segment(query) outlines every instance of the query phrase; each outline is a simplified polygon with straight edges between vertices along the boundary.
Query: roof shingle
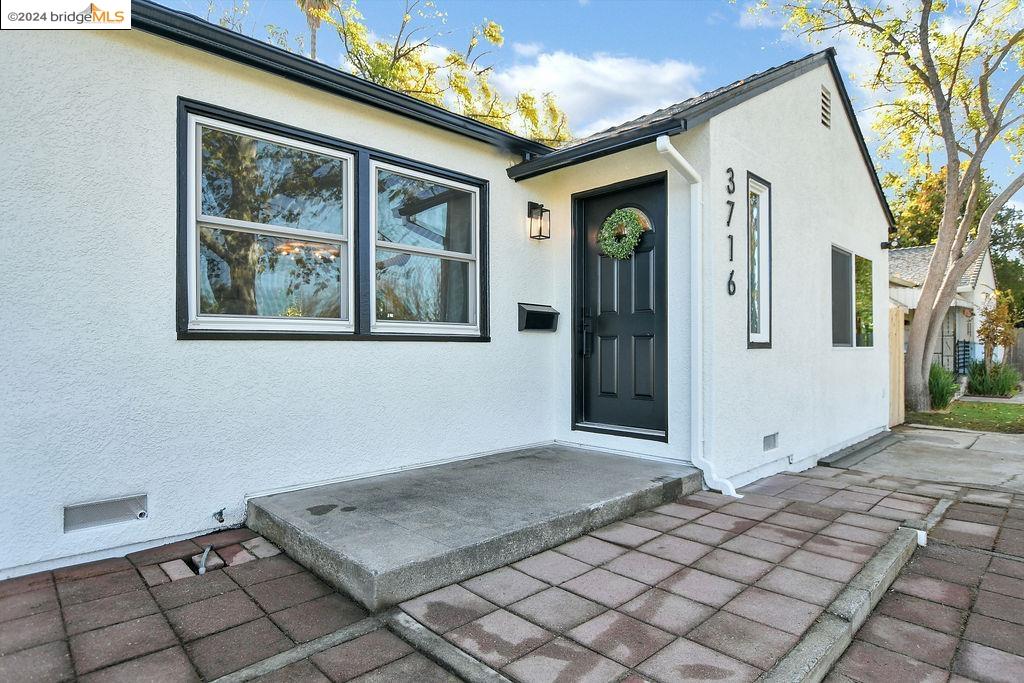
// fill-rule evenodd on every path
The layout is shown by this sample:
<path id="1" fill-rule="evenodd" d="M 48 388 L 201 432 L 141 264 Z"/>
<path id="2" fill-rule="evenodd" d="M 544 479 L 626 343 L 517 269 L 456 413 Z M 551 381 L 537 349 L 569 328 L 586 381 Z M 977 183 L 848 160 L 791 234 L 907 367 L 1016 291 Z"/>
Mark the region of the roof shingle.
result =
<path id="1" fill-rule="evenodd" d="M 889 263 L 890 275 L 912 282 L 917 286 L 921 286 L 925 279 L 935 246 L 935 245 L 920 246 L 889 250 Z M 973 287 L 977 284 L 986 251 L 973 263 L 963 275 L 959 284 L 960 287 Z"/>

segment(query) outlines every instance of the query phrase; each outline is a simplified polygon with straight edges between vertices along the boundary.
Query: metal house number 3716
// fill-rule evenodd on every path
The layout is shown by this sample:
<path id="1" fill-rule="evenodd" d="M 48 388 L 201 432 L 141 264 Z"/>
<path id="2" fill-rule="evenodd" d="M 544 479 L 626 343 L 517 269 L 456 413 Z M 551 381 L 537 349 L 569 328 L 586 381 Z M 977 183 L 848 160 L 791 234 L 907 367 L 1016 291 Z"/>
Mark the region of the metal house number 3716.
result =
<path id="1" fill-rule="evenodd" d="M 730 195 L 734 194 L 736 189 L 734 169 L 730 167 L 726 169 L 728 181 L 727 184 L 727 193 Z M 727 285 L 727 291 L 730 296 L 736 295 L 736 285 L 734 279 L 735 270 L 731 269 L 729 275 Z M 735 206 L 735 201 L 729 198 L 726 202 L 728 209 L 726 224 L 727 228 L 731 226 L 731 222 Z M 730 232 L 727 236 L 729 244 L 729 263 L 733 262 L 734 258 L 734 235 Z"/>

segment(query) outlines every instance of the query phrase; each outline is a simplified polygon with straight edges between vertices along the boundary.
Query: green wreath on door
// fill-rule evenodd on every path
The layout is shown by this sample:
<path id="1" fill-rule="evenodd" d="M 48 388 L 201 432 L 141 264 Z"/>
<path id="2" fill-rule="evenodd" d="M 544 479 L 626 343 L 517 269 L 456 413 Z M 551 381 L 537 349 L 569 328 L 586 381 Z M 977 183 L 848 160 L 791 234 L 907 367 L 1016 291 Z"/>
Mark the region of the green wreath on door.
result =
<path id="1" fill-rule="evenodd" d="M 612 258 L 623 260 L 631 258 L 643 235 L 644 227 L 636 211 L 628 208 L 614 210 L 606 219 L 599 230 L 597 236 L 597 242 L 599 247 L 604 254 Z"/>

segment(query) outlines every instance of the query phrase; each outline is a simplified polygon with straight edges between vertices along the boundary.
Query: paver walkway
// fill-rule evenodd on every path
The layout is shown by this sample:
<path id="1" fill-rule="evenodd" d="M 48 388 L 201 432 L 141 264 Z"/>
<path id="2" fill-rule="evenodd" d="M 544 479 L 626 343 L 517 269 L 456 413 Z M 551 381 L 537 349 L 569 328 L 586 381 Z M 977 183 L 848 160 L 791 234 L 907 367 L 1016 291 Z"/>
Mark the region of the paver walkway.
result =
<path id="1" fill-rule="evenodd" d="M 932 545 L 923 552 L 832 675 L 837 680 L 875 681 L 856 669 L 857 655 L 871 648 L 912 658 L 940 673 L 933 680 L 947 680 L 946 668 L 983 682 L 993 666 L 1011 671 L 1020 656 L 1021 609 L 1019 556 L 1022 542 L 1021 503 L 1011 495 L 862 472 L 816 468 L 800 474 L 778 474 L 744 488 L 742 501 L 703 492 L 637 515 L 540 554 L 406 602 L 400 609 L 429 629 L 428 635 L 517 682 L 754 680 L 784 656 L 904 519 L 922 519 L 942 497 L 961 499 L 932 536 L 962 547 Z M 360 607 L 242 528 L 109 560 L 0 582 L 0 681 L 210 681 L 223 676 L 268 681 L 459 681 L 451 674 Z M 926 653 L 905 648 L 884 617 L 918 627 L 905 611 L 932 598 L 948 622 L 925 622 L 925 628 L 959 640 L 949 663 L 940 659 L 942 643 Z M 209 544 L 228 565 L 193 577 L 186 561 Z M 949 552 L 984 555 L 966 570 Z"/>
<path id="2" fill-rule="evenodd" d="M 831 683 L 890 681 L 978 681 L 1007 683 L 1024 681 L 1024 495 L 992 491 L 973 491 L 951 507 L 930 535 L 929 546 L 919 549 L 860 631 L 827 680 Z"/>
<path id="3" fill-rule="evenodd" d="M 116 558 L 0 582 L 0 681 L 18 683 L 76 680 L 92 683 L 117 681 L 169 683 L 215 679 L 344 628 L 363 623 L 367 613 L 262 540 L 256 557 L 195 576 L 184 563 L 208 544 L 226 558 L 235 556 L 256 535 L 244 528 L 212 534 Z M 389 632 L 371 622 L 365 634 L 255 681 L 458 681 Z"/>
<path id="4" fill-rule="evenodd" d="M 741 501 L 705 491 L 645 512 L 538 555 L 404 603 L 402 609 L 432 631 L 512 679 L 525 682 L 647 680 L 664 682 L 699 680 L 753 681 L 785 655 L 904 519 L 923 519 L 943 496 L 957 495 L 959 487 L 816 467 L 799 475 L 779 474 L 744 488 Z"/>

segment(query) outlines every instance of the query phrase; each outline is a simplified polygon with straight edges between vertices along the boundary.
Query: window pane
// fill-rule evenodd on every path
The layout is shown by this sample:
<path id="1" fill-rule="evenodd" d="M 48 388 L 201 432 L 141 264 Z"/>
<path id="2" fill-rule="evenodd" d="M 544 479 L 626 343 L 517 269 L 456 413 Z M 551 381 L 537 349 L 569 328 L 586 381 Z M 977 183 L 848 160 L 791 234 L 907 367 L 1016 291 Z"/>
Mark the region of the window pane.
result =
<path id="1" fill-rule="evenodd" d="M 264 316 L 337 319 L 347 317 L 343 301 L 342 266 L 344 253 L 341 245 L 309 242 L 205 227 L 201 227 L 199 263 L 200 314 Z"/>
<path id="2" fill-rule="evenodd" d="M 834 345 L 851 346 L 853 342 L 852 320 L 853 316 L 852 304 L 853 296 L 851 289 L 852 281 L 852 262 L 851 255 L 840 250 L 832 248 L 832 333 Z"/>
<path id="3" fill-rule="evenodd" d="M 863 257 L 857 256 L 855 260 L 855 314 L 856 346 L 873 346 L 873 306 L 872 283 L 872 261 Z"/>
<path id="4" fill-rule="evenodd" d="M 376 317 L 378 321 L 409 321 L 459 323 L 469 323 L 471 302 L 470 263 L 437 257 L 405 253 L 387 249 L 376 249 Z"/>
<path id="5" fill-rule="evenodd" d="M 749 322 L 750 334 L 757 334 L 761 333 L 761 283 L 760 279 L 761 267 L 761 248 L 760 241 L 761 235 L 760 224 L 761 198 L 759 194 L 754 192 L 749 192 L 748 205 L 748 244 Z"/>
<path id="6" fill-rule="evenodd" d="M 201 127 L 202 146 L 201 208 L 204 215 L 338 234 L 344 232 L 344 160 L 261 140 L 249 136 Z"/>
<path id="7" fill-rule="evenodd" d="M 377 174 L 377 234 L 379 240 L 426 248 L 467 253 L 472 253 L 473 216 L 473 194 L 427 180 L 406 176 L 382 169 Z"/>

